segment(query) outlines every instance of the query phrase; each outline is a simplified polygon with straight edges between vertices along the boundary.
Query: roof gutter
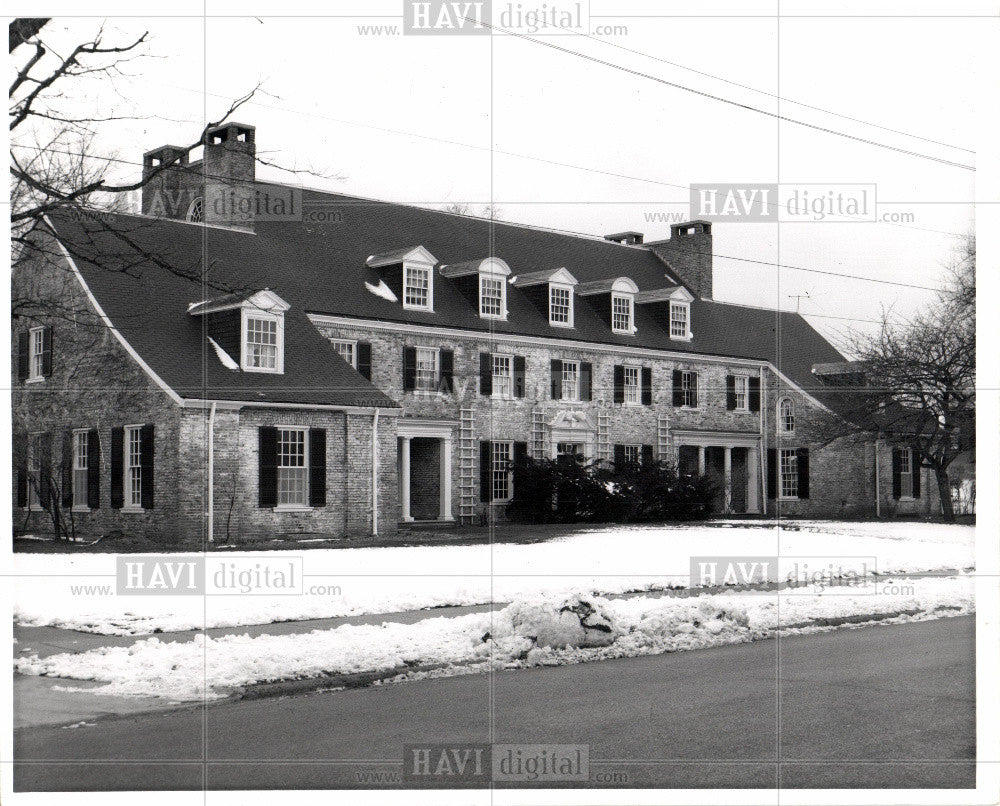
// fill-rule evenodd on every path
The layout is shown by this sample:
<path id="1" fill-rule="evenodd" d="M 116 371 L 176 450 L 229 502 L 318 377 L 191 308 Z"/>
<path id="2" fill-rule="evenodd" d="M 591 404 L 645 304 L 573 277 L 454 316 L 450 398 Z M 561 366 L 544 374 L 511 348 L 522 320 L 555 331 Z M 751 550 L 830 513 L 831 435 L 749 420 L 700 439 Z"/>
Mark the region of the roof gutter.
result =
<path id="1" fill-rule="evenodd" d="M 330 404 L 318 404 L 252 401 L 217 400 L 182 398 L 179 404 L 181 408 L 192 409 L 205 409 L 217 406 L 221 409 L 236 410 L 244 408 L 287 409 L 319 411 L 334 411 L 352 414 L 369 416 L 378 411 L 384 416 L 389 416 L 393 417 L 402 416 L 402 408 L 390 408 L 383 404 L 376 406 L 354 406 Z"/>

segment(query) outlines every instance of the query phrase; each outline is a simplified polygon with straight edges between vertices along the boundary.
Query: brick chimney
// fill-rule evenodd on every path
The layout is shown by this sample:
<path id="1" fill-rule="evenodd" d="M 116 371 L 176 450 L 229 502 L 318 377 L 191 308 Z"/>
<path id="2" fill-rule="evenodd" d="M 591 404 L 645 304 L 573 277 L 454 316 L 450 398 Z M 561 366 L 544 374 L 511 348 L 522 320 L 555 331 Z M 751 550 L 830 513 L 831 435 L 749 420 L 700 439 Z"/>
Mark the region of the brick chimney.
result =
<path id="1" fill-rule="evenodd" d="M 184 218 L 193 199 L 190 190 L 191 181 L 188 152 L 181 146 L 166 145 L 147 152 L 143 156 L 143 169 L 142 176 L 144 184 L 141 190 L 141 212 L 145 215 L 170 218 Z M 160 167 L 177 159 L 170 167 L 165 169 Z"/>
<path id="2" fill-rule="evenodd" d="M 646 242 L 644 245 L 667 263 L 696 296 L 702 299 L 711 299 L 713 291 L 713 271 L 711 222 L 700 220 L 695 220 L 684 223 L 671 225 L 671 237 L 666 240 Z"/>
<path id="3" fill-rule="evenodd" d="M 255 158 L 255 127 L 233 122 L 210 129 L 205 135 L 203 166 L 205 181 L 204 206 L 204 219 L 207 223 L 252 229 L 254 224 Z"/>

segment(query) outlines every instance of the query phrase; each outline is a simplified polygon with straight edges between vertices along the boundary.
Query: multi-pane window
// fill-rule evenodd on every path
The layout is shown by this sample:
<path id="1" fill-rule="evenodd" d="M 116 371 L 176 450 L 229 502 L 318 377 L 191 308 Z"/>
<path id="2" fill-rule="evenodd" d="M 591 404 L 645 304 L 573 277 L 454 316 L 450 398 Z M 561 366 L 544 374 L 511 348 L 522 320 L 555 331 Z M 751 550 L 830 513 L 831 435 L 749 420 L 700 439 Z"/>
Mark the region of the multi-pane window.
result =
<path id="1" fill-rule="evenodd" d="M 688 338 L 690 334 L 689 331 L 689 306 L 686 304 L 672 303 L 670 305 L 670 336 L 673 338 Z"/>
<path id="2" fill-rule="evenodd" d="M 483 274 L 480 278 L 480 315 L 484 317 L 497 318 L 503 318 L 504 314 L 505 279 Z"/>
<path id="3" fill-rule="evenodd" d="M 579 362 L 569 361 L 562 361 L 561 366 L 561 399 L 565 401 L 578 401 L 580 398 L 580 367 Z"/>
<path id="4" fill-rule="evenodd" d="M 507 398 L 512 397 L 513 384 L 512 365 L 512 357 L 508 355 L 502 355 L 494 354 L 491 356 L 492 372 L 492 393 L 494 397 Z"/>
<path id="5" fill-rule="evenodd" d="M 200 223 L 204 221 L 204 203 L 202 197 L 197 197 L 191 204 L 188 211 L 187 220 L 193 223 Z"/>
<path id="6" fill-rule="evenodd" d="M 29 343 L 29 380 L 39 379 L 44 376 L 44 328 L 38 327 L 30 330 Z"/>
<path id="7" fill-rule="evenodd" d="M 278 428 L 277 455 L 278 460 L 277 475 L 278 506 L 306 506 L 308 502 L 308 475 L 306 429 L 300 428 Z"/>
<path id="8" fill-rule="evenodd" d="M 336 351 L 346 362 L 355 367 L 357 366 L 356 343 L 355 341 L 335 340 L 331 340 L 332 345 Z"/>
<path id="9" fill-rule="evenodd" d="M 622 333 L 632 333 L 632 309 L 633 301 L 631 296 L 626 295 L 612 294 L 612 331 Z"/>
<path id="10" fill-rule="evenodd" d="M 641 450 L 641 445 L 623 445 L 623 453 L 625 462 L 631 464 L 637 464 L 640 462 Z"/>
<path id="11" fill-rule="evenodd" d="M 784 398 L 779 402 L 778 423 L 781 432 L 786 433 L 794 432 L 795 424 L 794 408 L 792 400 L 788 398 Z"/>
<path id="12" fill-rule="evenodd" d="M 76 431 L 73 435 L 72 481 L 72 499 L 74 507 L 85 507 L 88 502 L 88 433 L 84 431 Z"/>
<path id="13" fill-rule="evenodd" d="M 694 371 L 681 371 L 682 405 L 685 407 L 698 408 L 698 374 Z"/>
<path id="14" fill-rule="evenodd" d="M 899 451 L 900 489 L 900 495 L 904 498 L 913 498 L 913 472 L 912 449 L 906 448 Z"/>
<path id="15" fill-rule="evenodd" d="M 563 287 L 550 285 L 549 290 L 549 318 L 550 324 L 572 326 L 573 322 L 572 297 L 572 289 Z"/>
<path id="16" fill-rule="evenodd" d="M 40 504 L 38 495 L 41 482 L 41 462 L 43 439 L 41 434 L 33 434 L 28 445 L 27 467 L 28 507 L 36 507 Z"/>
<path id="17" fill-rule="evenodd" d="M 638 367 L 632 366 L 625 366 L 623 369 L 624 402 L 627 404 L 639 404 L 641 399 L 640 394 L 640 371 Z"/>
<path id="18" fill-rule="evenodd" d="M 584 448 L 581 443 L 563 442 L 559 442 L 557 445 L 557 458 L 568 457 L 572 458 L 584 454 Z"/>
<path id="19" fill-rule="evenodd" d="M 404 308 L 431 309 L 430 268 L 404 264 Z"/>
<path id="20" fill-rule="evenodd" d="M 278 336 L 278 324 L 277 319 L 248 316 L 246 320 L 246 339 L 245 362 L 246 368 L 253 369 L 273 370 L 277 369 Z"/>
<path id="21" fill-rule="evenodd" d="M 130 426 L 125 428 L 125 498 L 124 503 L 126 507 L 137 508 L 142 507 L 142 477 L 141 454 L 142 432 L 141 426 Z"/>
<path id="22" fill-rule="evenodd" d="M 493 442 L 491 447 L 492 479 L 492 501 L 499 501 L 509 500 L 511 496 L 511 465 L 513 448 L 511 442 Z"/>
<path id="23" fill-rule="evenodd" d="M 438 351 L 433 348 L 418 347 L 415 351 L 416 366 L 415 373 L 415 389 L 421 391 L 433 391 L 437 388 L 438 374 Z"/>
<path id="24" fill-rule="evenodd" d="M 735 409 L 745 411 L 749 409 L 749 378 L 746 376 L 734 376 L 735 404 Z"/>
<path id="25" fill-rule="evenodd" d="M 780 449 L 780 496 L 783 498 L 798 498 L 798 459 L 796 449 Z"/>

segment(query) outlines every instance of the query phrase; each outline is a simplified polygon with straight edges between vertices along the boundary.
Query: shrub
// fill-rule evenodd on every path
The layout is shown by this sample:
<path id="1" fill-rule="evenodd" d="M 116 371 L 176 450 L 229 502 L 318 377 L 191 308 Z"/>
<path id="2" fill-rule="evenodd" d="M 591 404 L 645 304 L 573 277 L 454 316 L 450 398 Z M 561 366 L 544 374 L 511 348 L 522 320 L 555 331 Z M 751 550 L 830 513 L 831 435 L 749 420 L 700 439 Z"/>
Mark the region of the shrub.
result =
<path id="1" fill-rule="evenodd" d="M 513 464 L 514 483 L 512 500 L 507 507 L 507 516 L 515 522 L 530 523 L 563 522 L 639 522 L 698 519 L 709 516 L 719 490 L 717 481 L 710 477 L 680 475 L 673 464 L 665 462 L 630 463 L 619 466 L 599 460 L 588 462 L 578 455 L 553 460 L 522 459 Z"/>

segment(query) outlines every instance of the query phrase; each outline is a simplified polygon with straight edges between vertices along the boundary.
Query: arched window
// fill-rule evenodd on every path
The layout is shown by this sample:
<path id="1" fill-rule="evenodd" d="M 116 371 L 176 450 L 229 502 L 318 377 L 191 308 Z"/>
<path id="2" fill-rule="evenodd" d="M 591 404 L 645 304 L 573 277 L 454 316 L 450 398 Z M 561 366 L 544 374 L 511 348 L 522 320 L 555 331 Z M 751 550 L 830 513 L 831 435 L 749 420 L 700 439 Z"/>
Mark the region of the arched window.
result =
<path id="1" fill-rule="evenodd" d="M 187 214 L 187 221 L 195 223 L 200 223 L 204 221 L 203 201 L 203 197 L 197 197 L 190 204 Z"/>
<path id="2" fill-rule="evenodd" d="M 789 398 L 783 398 L 779 401 L 778 412 L 778 427 L 780 432 L 785 433 L 794 433 L 795 423 L 794 406 L 793 401 Z"/>

